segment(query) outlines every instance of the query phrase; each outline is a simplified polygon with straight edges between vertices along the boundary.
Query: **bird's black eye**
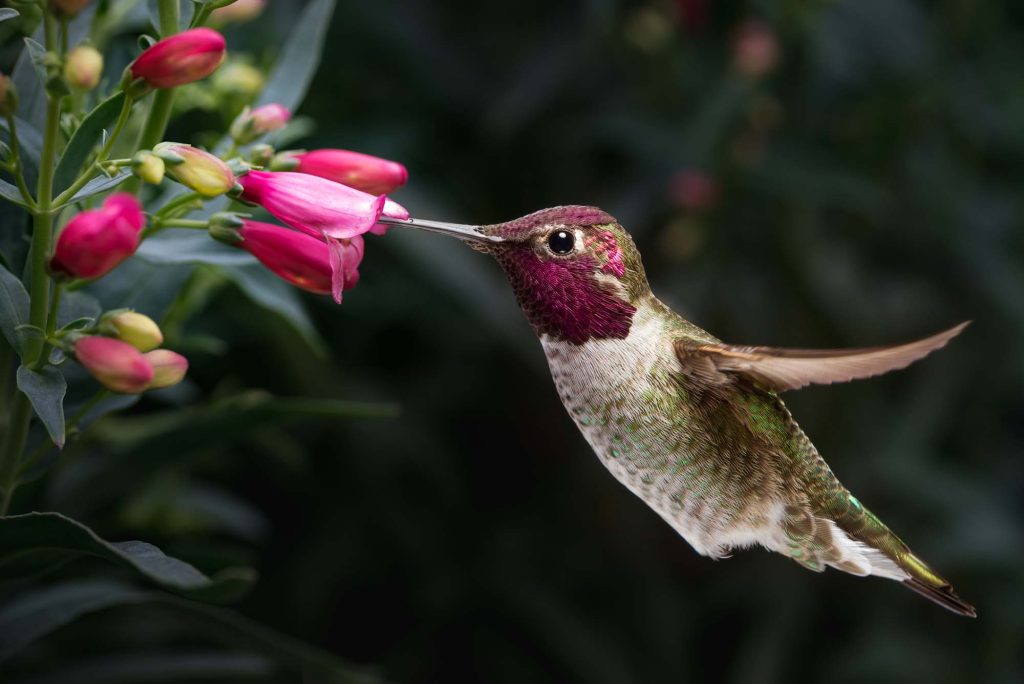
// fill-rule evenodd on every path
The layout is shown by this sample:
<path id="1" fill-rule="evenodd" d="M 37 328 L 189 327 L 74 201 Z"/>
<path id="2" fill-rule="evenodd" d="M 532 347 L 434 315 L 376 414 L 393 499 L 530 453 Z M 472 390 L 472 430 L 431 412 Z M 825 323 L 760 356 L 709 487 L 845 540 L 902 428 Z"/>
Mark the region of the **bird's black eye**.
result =
<path id="1" fill-rule="evenodd" d="M 564 230 L 552 232 L 548 238 L 548 245 L 553 253 L 561 255 L 567 254 L 573 251 L 575 240 L 574 233 Z"/>

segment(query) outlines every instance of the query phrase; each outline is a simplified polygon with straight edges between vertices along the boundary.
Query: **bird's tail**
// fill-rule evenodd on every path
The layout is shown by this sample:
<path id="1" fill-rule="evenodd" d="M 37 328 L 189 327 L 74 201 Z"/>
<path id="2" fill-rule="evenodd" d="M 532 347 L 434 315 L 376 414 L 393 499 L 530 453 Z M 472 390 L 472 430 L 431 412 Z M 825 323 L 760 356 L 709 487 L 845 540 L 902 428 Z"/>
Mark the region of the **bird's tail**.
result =
<path id="1" fill-rule="evenodd" d="M 910 589 L 945 608 L 963 616 L 976 617 L 975 608 L 960 598 L 953 589 L 950 583 L 914 554 L 909 547 L 873 514 L 865 508 L 854 498 L 847 494 L 847 501 L 851 504 L 844 513 L 834 518 L 837 526 L 865 547 L 866 555 L 876 557 L 871 561 L 874 567 L 888 564 L 886 560 L 890 561 L 892 571 L 872 572 L 901 582 Z"/>

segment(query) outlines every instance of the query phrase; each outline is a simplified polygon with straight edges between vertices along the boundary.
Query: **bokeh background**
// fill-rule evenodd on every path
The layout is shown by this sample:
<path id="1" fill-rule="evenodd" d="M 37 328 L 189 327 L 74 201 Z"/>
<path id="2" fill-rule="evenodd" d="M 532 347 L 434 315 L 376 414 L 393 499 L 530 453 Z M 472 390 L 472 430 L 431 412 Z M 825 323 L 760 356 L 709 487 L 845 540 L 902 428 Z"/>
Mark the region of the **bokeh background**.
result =
<path id="1" fill-rule="evenodd" d="M 1021 681 L 1024 676 L 1024 354 L 1024 77 L 1024 6 L 1017 2 L 877 0 L 713 2 L 709 0 L 478 3 L 342 0 L 335 9 L 319 70 L 300 113 L 314 124 L 301 146 L 353 148 L 402 161 L 412 180 L 394 196 L 420 218 L 489 224 L 558 204 L 596 204 L 618 217 L 637 240 L 655 293 L 691 320 L 729 342 L 812 347 L 864 346 L 909 340 L 973 318 L 974 324 L 946 349 L 901 373 L 848 385 L 804 390 L 785 400 L 845 484 L 979 608 L 977 621 L 955 617 L 891 582 L 809 571 L 758 549 L 717 562 L 701 557 L 605 471 L 563 411 L 539 347 L 495 264 L 454 241 L 396 230 L 368 241 L 361 282 L 338 308 L 328 298 L 304 297 L 318 335 L 301 335 L 280 315 L 253 307 L 236 287 L 212 274 L 189 282 L 202 294 L 174 322 L 193 362 L 192 386 L 96 424 L 78 456 L 32 493 L 34 504 L 86 519 L 109 539 L 145 539 L 207 571 L 242 562 L 257 567 L 261 578 L 238 612 L 396 682 Z M 55 633 L 18 668 L 29 678 L 38 659 L 58 657 L 87 682 L 88 662 L 186 652 L 198 657 L 218 645 L 217 629 L 195 632 L 147 607 L 123 607 L 91 615 Z M 213 410 L 218 397 L 242 391 L 370 402 L 369 415 L 322 418 Z M 272 52 L 303 3 L 275 1 L 255 23 L 227 28 L 229 43 Z M 200 681 L 300 681 L 245 659 L 193 675 Z M 168 407 L 198 398 L 198 407 L 169 420 Z M 153 666 L 145 682 L 170 676 Z"/>

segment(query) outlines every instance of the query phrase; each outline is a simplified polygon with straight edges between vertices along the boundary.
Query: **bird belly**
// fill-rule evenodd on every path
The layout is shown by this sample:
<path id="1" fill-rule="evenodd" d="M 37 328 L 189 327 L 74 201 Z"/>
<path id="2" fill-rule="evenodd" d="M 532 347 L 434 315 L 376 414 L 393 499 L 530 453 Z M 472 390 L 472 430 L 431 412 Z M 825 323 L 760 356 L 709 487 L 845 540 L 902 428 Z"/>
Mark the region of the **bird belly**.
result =
<path id="1" fill-rule="evenodd" d="M 674 353 L 657 320 L 645 320 L 639 314 L 626 340 L 590 340 L 579 346 L 542 336 L 542 342 L 559 396 L 583 435 L 609 471 L 675 529 L 698 553 L 717 557 L 725 554 L 730 548 L 748 546 L 769 539 L 777 525 L 779 504 L 772 501 L 757 502 L 740 501 L 711 481 L 713 455 L 688 446 L 700 444 L 700 436 L 686 426 L 685 409 L 671 391 L 668 376 L 676 366 Z"/>

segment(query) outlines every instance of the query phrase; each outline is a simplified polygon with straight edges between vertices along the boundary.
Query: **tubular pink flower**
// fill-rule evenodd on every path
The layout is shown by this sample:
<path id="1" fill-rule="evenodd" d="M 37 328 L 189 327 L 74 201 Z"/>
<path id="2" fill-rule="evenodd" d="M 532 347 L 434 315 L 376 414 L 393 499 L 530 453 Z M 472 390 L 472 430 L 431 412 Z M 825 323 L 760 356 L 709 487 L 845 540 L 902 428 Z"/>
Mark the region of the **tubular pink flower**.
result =
<path id="1" fill-rule="evenodd" d="M 401 205 L 388 198 L 385 203 L 383 208 L 382 215 L 390 218 L 401 219 L 408 219 L 410 215 L 408 211 Z M 368 231 L 377 235 L 384 235 L 389 226 L 382 223 L 377 223 Z"/>
<path id="2" fill-rule="evenodd" d="M 154 371 L 151 365 L 135 347 L 123 341 L 99 336 L 87 336 L 79 339 L 74 346 L 74 355 L 77 361 L 106 388 L 116 392 L 134 394 L 144 391 L 153 379 Z"/>
<path id="3" fill-rule="evenodd" d="M 223 36 L 218 32 L 208 28 L 195 28 L 168 37 L 154 44 L 141 53 L 129 68 L 133 78 L 142 79 L 152 88 L 173 88 L 205 78 L 215 71 L 224 59 L 226 45 Z"/>
<path id="4" fill-rule="evenodd" d="M 365 233 L 375 226 L 385 207 L 385 197 L 381 195 L 377 197 L 325 179 L 302 173 L 252 171 L 238 179 L 243 188 L 242 199 L 259 204 L 274 216 L 288 225 L 318 238 L 348 239 Z"/>
<path id="5" fill-rule="evenodd" d="M 135 252 L 139 242 L 139 234 L 144 224 L 145 219 L 138 201 L 131 194 L 119 193 L 108 198 L 100 209 L 83 211 L 70 220 L 58 237 L 54 253 L 49 264 L 51 272 L 77 278 L 92 279 L 106 274 Z"/>
<path id="6" fill-rule="evenodd" d="M 295 171 L 328 179 L 371 194 L 387 194 L 404 185 L 408 179 L 408 173 L 404 165 L 396 162 L 357 152 L 340 149 L 321 149 L 292 155 L 298 162 Z"/>
<path id="7" fill-rule="evenodd" d="M 175 352 L 165 349 L 156 349 L 143 354 L 143 358 L 151 366 L 153 373 L 152 380 L 147 384 L 146 389 L 160 389 L 176 385 L 184 379 L 189 366 L 188 360 L 183 356 Z"/>
<path id="8" fill-rule="evenodd" d="M 265 134 L 284 127 L 291 118 L 291 112 L 281 104 L 271 103 L 252 110 L 246 109 L 235 119 L 230 128 L 230 134 L 236 141 L 243 144 L 251 141 Z"/>
<path id="9" fill-rule="evenodd" d="M 326 244 L 320 239 L 275 225 L 253 221 L 246 221 L 237 233 L 241 239 L 237 246 L 249 252 L 271 271 L 288 282 L 304 290 L 318 294 L 332 294 L 340 304 L 342 290 L 353 288 L 359 279 L 358 266 L 363 256 L 363 241 L 360 235 L 344 240 L 329 239 Z M 333 256 L 332 250 L 338 254 Z"/>

